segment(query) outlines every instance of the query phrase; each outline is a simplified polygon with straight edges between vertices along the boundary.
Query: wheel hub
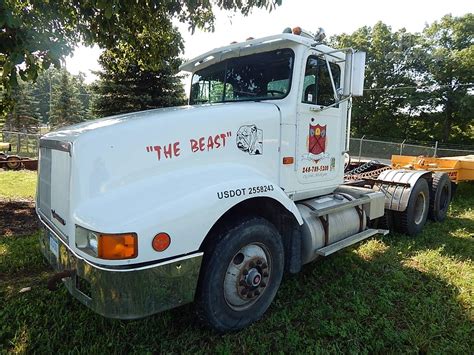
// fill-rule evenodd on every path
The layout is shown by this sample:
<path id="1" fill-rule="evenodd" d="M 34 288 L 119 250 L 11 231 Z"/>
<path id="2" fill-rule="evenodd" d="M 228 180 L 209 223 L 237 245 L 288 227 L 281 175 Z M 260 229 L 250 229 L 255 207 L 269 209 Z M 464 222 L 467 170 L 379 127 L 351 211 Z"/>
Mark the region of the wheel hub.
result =
<path id="1" fill-rule="evenodd" d="M 259 245 L 248 245 L 240 250 L 234 257 L 229 265 L 224 282 L 224 295 L 227 302 L 232 308 L 237 309 L 247 308 L 259 298 L 267 286 L 270 275 L 270 270 L 266 248 Z"/>
<path id="2" fill-rule="evenodd" d="M 261 281 L 261 275 L 257 269 L 256 268 L 252 268 L 249 272 L 247 276 L 245 277 L 245 281 L 248 287 L 255 287 L 259 285 Z"/>

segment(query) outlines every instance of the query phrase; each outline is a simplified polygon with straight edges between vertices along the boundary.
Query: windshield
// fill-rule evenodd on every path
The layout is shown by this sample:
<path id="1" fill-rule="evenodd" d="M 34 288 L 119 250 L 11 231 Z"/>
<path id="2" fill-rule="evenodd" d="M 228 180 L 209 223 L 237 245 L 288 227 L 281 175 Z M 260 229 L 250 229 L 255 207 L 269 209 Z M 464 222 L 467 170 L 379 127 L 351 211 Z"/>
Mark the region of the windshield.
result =
<path id="1" fill-rule="evenodd" d="M 284 97 L 289 93 L 294 59 L 294 52 L 290 49 L 282 49 L 274 51 L 254 54 L 225 60 L 198 71 L 193 75 L 190 99 L 190 105 L 197 104 L 233 101 L 279 99 Z"/>

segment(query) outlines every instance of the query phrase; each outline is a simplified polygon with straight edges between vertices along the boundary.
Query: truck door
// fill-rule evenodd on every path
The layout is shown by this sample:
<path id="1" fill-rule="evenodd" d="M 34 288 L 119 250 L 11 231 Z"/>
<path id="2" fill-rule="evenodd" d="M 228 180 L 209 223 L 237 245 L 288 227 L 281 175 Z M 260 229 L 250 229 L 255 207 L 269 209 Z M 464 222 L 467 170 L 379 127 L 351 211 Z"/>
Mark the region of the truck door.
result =
<path id="1" fill-rule="evenodd" d="M 343 104 L 336 104 L 336 93 L 341 84 L 341 67 L 335 62 L 335 58 L 328 57 L 327 62 L 325 58 L 311 49 L 306 55 L 302 64 L 306 67 L 303 73 L 304 77 L 300 79 L 300 96 L 297 108 L 297 154 L 296 158 L 297 166 L 297 179 L 300 184 L 317 184 L 319 190 L 339 185 L 343 179 L 343 158 L 342 153 L 344 144 L 342 131 L 345 127 L 341 110 L 347 106 Z M 304 185 L 305 186 L 310 190 L 314 186 Z"/>

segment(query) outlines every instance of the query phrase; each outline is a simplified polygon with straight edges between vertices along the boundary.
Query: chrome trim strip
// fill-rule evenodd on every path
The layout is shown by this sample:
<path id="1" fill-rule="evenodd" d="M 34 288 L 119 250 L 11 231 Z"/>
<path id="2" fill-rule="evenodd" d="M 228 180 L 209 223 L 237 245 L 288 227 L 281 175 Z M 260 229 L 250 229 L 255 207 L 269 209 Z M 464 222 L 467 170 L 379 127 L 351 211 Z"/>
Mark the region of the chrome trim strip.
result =
<path id="1" fill-rule="evenodd" d="M 40 148 L 45 148 L 67 152 L 70 154 L 71 152 L 72 143 L 42 138 L 40 140 Z"/>
<path id="2" fill-rule="evenodd" d="M 54 225 L 50 224 L 50 222 L 43 213 L 39 210 L 38 205 L 36 205 L 36 212 L 41 223 L 51 232 L 62 241 L 68 241 L 69 239 L 67 235 L 65 235 L 57 229 Z"/>

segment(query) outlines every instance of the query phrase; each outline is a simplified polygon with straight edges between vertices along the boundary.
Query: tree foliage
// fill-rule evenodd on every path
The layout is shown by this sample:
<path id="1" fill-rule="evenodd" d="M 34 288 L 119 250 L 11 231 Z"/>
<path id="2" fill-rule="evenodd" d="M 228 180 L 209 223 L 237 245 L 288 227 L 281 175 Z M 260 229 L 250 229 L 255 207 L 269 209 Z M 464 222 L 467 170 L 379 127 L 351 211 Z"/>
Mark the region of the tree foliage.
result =
<path id="1" fill-rule="evenodd" d="M 137 62 L 128 61 L 125 53 L 119 49 L 104 51 L 99 60 L 103 70 L 98 73 L 100 79 L 93 87 L 95 97 L 93 105 L 93 114 L 98 117 L 162 107 L 177 106 L 185 103 L 184 91 L 180 81 L 181 77 L 177 75 L 181 61 L 177 56 L 179 52 L 179 47 L 175 47 L 175 56 L 162 59 L 166 62 L 157 70 L 147 70 L 141 69 Z M 175 46 L 170 42 L 170 46 Z"/>
<path id="2" fill-rule="evenodd" d="M 86 111 L 79 97 L 79 91 L 73 77 L 65 70 L 61 70 L 58 82 L 53 87 L 53 96 L 50 119 L 50 125 L 53 127 L 58 127 L 80 122 L 83 121 L 87 118 Z"/>
<path id="3" fill-rule="evenodd" d="M 27 132 L 37 132 L 41 118 L 38 101 L 34 95 L 32 86 L 28 83 L 20 81 L 18 85 L 13 89 L 12 94 L 15 104 L 10 112 L 6 117 L 4 126 L 4 130 L 10 131 Z"/>
<path id="4" fill-rule="evenodd" d="M 133 1 L 123 0 L 79 0 L 61 1 L 29 0 L 0 0 L 0 61 L 1 71 L 0 89 L 3 97 L 1 110 L 5 110 L 11 102 L 11 89 L 17 85 L 19 75 L 24 81 L 32 81 L 36 79 L 39 71 L 47 68 L 52 64 L 59 68 L 62 59 L 71 52 L 76 44 L 81 41 L 87 44 L 98 44 L 101 48 L 112 49 L 119 43 L 127 49 L 129 58 L 143 69 L 158 70 L 160 65 L 155 59 L 161 57 L 163 48 L 160 42 L 169 35 L 168 29 L 172 27 L 171 18 L 176 17 L 183 22 L 187 22 L 193 31 L 195 27 L 213 31 L 214 22 L 213 5 L 223 9 L 240 11 L 246 15 L 254 7 L 271 9 L 282 0 L 207 0 L 203 1 L 187 0 L 180 1 L 166 0 Z"/>
<path id="5" fill-rule="evenodd" d="M 473 128 L 474 114 L 473 110 L 474 60 L 474 21 L 472 13 L 461 17 L 446 16 L 429 26 L 421 33 L 411 34 L 404 29 L 394 31 L 388 26 L 380 22 L 373 27 L 363 27 L 350 34 L 335 35 L 331 40 L 333 45 L 340 47 L 350 47 L 367 52 L 365 87 L 364 97 L 354 99 L 352 115 L 353 133 L 357 135 L 381 136 L 417 140 L 439 140 L 443 142 L 474 143 Z"/>
<path id="6" fill-rule="evenodd" d="M 432 90 L 425 95 L 425 105 L 433 109 L 425 111 L 431 116 L 429 127 L 432 132 L 443 141 L 448 141 L 455 137 L 463 140 L 474 139 L 469 127 L 474 121 L 474 97 L 473 93 L 474 79 L 474 14 L 468 14 L 462 17 L 445 16 L 440 20 L 425 28 L 423 32 L 426 74 L 422 84 L 431 86 Z"/>

